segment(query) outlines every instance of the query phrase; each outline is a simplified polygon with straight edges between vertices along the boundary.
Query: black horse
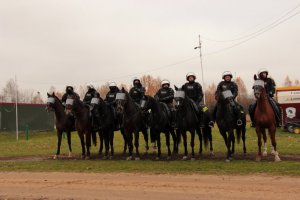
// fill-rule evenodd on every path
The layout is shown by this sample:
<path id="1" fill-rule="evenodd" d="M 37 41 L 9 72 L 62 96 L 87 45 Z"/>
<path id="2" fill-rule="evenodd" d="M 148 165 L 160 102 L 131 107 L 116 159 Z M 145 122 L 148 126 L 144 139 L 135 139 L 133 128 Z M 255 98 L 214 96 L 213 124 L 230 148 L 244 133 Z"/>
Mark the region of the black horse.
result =
<path id="1" fill-rule="evenodd" d="M 116 117 L 113 110 L 112 109 L 102 98 L 93 98 L 91 102 L 92 107 L 93 105 L 93 109 L 92 111 L 99 121 L 98 123 L 100 126 L 99 136 L 100 138 L 100 145 L 99 154 L 102 154 L 103 148 L 103 141 L 104 139 L 105 147 L 105 152 L 104 159 L 108 158 L 109 148 L 109 146 L 111 150 L 110 153 L 110 159 L 112 159 L 114 154 L 114 144 L 113 146 L 114 138 L 114 131 L 120 130 L 124 140 L 124 146 L 123 153 L 125 153 L 127 148 L 127 140 L 124 132 L 123 129 L 117 129 L 117 123 Z"/>
<path id="2" fill-rule="evenodd" d="M 128 140 L 129 154 L 129 158 L 128 156 L 127 160 L 131 160 L 132 158 L 133 146 L 133 132 L 134 134 L 135 140 L 134 142 L 136 150 L 136 156 L 135 160 L 139 160 L 140 158 L 139 147 L 139 132 L 142 131 L 146 144 L 146 154 L 149 149 L 148 142 L 148 135 L 146 122 L 144 113 L 139 107 L 133 100 L 130 96 L 128 92 L 123 88 L 122 88 L 121 92 L 117 94 L 116 98 L 117 106 L 117 112 L 123 116 L 122 123 L 123 128 L 124 126 L 125 133 Z"/>
<path id="3" fill-rule="evenodd" d="M 168 150 L 168 157 L 167 159 L 171 159 L 170 141 L 170 134 L 172 135 L 173 143 L 173 153 L 178 153 L 178 151 L 177 138 L 175 133 L 174 128 L 171 127 L 170 121 L 170 117 L 171 113 L 168 113 L 168 109 L 166 104 L 160 102 L 150 96 L 146 96 L 146 103 L 145 108 L 146 110 L 150 109 L 151 110 L 150 119 L 150 130 L 151 134 L 155 137 L 151 140 L 155 140 L 151 142 L 157 141 L 157 145 L 158 149 L 157 154 L 157 158 L 155 159 L 159 159 L 161 155 L 161 144 L 160 135 L 162 132 L 165 133 L 166 139 L 166 143 Z"/>
<path id="4" fill-rule="evenodd" d="M 56 154 L 53 158 L 53 159 L 57 159 L 58 158 L 60 154 L 60 150 L 63 132 L 66 132 L 69 150 L 69 157 L 73 156 L 72 155 L 71 140 L 71 132 L 74 131 L 74 121 L 70 115 L 66 115 L 64 111 L 64 107 L 59 99 L 55 95 L 53 91 L 52 95 L 48 93 L 47 94 L 48 98 L 47 100 L 47 104 L 46 108 L 47 112 L 54 111 L 55 115 L 55 122 L 57 133 L 57 150 Z"/>
<path id="5" fill-rule="evenodd" d="M 209 136 L 205 134 L 209 134 L 209 131 L 203 131 L 203 138 L 202 137 L 202 133 L 200 129 L 200 122 L 198 118 L 198 116 L 194 107 L 193 106 L 192 100 L 186 96 L 184 91 L 180 88 L 175 87 L 176 93 L 175 92 L 176 110 L 177 108 L 176 114 L 177 128 L 178 128 L 177 132 L 178 142 L 179 144 L 181 135 L 182 135 L 183 139 L 184 147 L 184 153 L 183 160 L 187 160 L 188 159 L 187 144 L 187 136 L 186 132 L 189 131 L 191 134 L 191 143 L 192 152 L 191 159 L 194 160 L 195 158 L 194 147 L 195 131 L 199 135 L 200 145 L 199 153 L 202 153 L 202 139 L 204 138 L 204 143 L 206 147 L 207 145 Z"/>
<path id="6" fill-rule="evenodd" d="M 75 127 L 78 133 L 80 139 L 82 150 L 82 158 L 90 159 L 90 155 L 91 139 L 92 127 L 90 113 L 89 107 L 84 104 L 80 99 L 75 97 L 76 96 L 68 96 L 68 98 L 66 102 L 66 113 L 69 114 L 73 113 L 75 117 Z M 93 136 L 93 140 L 97 137 Z M 96 145 L 96 141 L 92 141 L 95 143 Z M 85 134 L 85 139 L 84 137 Z"/>
<path id="7" fill-rule="evenodd" d="M 235 140 L 234 131 L 236 128 L 237 137 L 239 142 L 242 133 L 242 137 L 244 145 L 244 153 L 246 153 L 245 138 L 245 132 L 246 118 L 245 114 L 241 115 L 242 117 L 243 125 L 239 126 L 237 124 L 237 116 L 236 111 L 237 113 L 236 106 L 237 106 L 233 99 L 233 96 L 230 90 L 226 90 L 221 93 L 219 97 L 217 97 L 217 103 L 216 122 L 218 126 L 220 134 L 221 134 L 224 139 L 225 144 L 227 148 L 227 157 L 226 161 L 229 162 L 232 160 L 232 154 L 233 154 L 235 150 L 234 149 Z M 231 150 L 231 146 L 232 144 L 232 148 Z"/>

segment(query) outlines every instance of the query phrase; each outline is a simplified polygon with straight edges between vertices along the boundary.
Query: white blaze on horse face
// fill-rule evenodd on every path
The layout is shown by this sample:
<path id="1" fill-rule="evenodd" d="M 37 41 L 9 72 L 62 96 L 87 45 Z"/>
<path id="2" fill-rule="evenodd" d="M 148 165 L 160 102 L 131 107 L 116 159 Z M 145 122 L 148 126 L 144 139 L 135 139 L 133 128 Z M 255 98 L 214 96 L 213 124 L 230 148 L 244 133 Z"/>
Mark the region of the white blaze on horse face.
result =
<path id="1" fill-rule="evenodd" d="M 116 96 L 116 100 L 125 100 L 125 93 L 117 93 Z"/>
<path id="2" fill-rule="evenodd" d="M 92 98 L 91 103 L 91 104 L 98 105 L 100 100 L 99 98 Z"/>
<path id="3" fill-rule="evenodd" d="M 222 94 L 224 98 L 225 99 L 233 97 L 233 95 L 231 91 L 230 90 L 226 90 L 222 92 Z"/>
<path id="4" fill-rule="evenodd" d="M 255 86 L 259 86 L 264 87 L 265 85 L 264 81 L 262 80 L 255 80 L 254 84 L 252 85 Z"/>
<path id="5" fill-rule="evenodd" d="M 183 91 L 176 91 L 174 97 L 175 98 L 185 98 L 185 92 Z"/>
<path id="6" fill-rule="evenodd" d="M 74 100 L 72 99 L 67 99 L 66 101 L 66 105 L 73 105 Z"/>
<path id="7" fill-rule="evenodd" d="M 47 99 L 47 103 L 55 103 L 55 98 L 54 97 L 50 97 Z"/>

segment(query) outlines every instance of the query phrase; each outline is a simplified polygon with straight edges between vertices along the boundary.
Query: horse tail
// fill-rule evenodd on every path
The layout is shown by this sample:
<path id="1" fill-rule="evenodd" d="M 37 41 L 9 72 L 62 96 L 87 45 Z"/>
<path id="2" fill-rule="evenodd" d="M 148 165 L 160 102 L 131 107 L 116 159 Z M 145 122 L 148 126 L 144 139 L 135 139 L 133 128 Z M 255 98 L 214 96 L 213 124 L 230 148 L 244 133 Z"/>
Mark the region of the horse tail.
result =
<path id="1" fill-rule="evenodd" d="M 210 127 L 206 126 L 201 130 L 203 130 L 203 134 L 204 144 L 205 148 L 207 148 L 209 142 L 209 138 L 212 136 L 212 132 Z"/>
<path id="2" fill-rule="evenodd" d="M 95 147 L 97 145 L 97 141 L 96 132 L 94 131 L 92 131 L 92 141 Z"/>

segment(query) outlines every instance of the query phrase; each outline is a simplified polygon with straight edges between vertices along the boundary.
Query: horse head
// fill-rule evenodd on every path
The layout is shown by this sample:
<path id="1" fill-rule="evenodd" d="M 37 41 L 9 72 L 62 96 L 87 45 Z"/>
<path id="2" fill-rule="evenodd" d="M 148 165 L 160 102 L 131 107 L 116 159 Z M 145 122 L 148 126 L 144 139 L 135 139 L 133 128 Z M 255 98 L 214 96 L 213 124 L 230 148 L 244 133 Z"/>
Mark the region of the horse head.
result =
<path id="1" fill-rule="evenodd" d="M 56 109 L 56 104 L 61 102 L 60 101 L 57 97 L 56 97 L 54 92 L 51 94 L 47 93 L 47 100 L 46 111 L 48 112 L 57 110 Z"/>
<path id="2" fill-rule="evenodd" d="M 185 93 L 182 89 L 183 88 L 179 88 L 175 85 L 174 84 L 175 90 L 174 99 L 176 103 L 175 107 L 178 108 L 182 106 L 185 99 L 186 98 Z"/>
<path id="3" fill-rule="evenodd" d="M 256 80 L 255 81 L 253 85 L 254 95 L 256 99 L 260 99 L 262 95 L 265 91 L 264 85 L 264 81 L 258 79 Z"/>
<path id="4" fill-rule="evenodd" d="M 116 109 L 118 114 L 123 114 L 124 110 L 124 107 L 127 101 L 128 101 L 129 95 L 127 91 L 123 88 L 122 87 L 121 91 L 116 94 L 116 102 L 117 106 Z"/>
<path id="5" fill-rule="evenodd" d="M 226 89 L 225 90 L 221 92 L 219 96 L 218 101 L 222 103 L 222 102 L 226 104 L 229 104 L 233 106 L 235 105 L 234 101 L 234 97 L 231 91 L 232 90 Z"/>

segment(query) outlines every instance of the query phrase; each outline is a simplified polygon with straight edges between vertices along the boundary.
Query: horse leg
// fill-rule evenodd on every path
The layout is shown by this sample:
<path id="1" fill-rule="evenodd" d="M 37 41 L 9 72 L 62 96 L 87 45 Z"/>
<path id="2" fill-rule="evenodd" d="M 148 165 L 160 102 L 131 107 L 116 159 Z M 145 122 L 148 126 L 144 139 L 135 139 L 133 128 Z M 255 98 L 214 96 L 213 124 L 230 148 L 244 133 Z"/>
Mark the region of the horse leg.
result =
<path id="1" fill-rule="evenodd" d="M 82 132 L 78 132 L 78 133 L 80 140 L 82 149 L 82 153 L 81 158 L 84 159 L 85 157 L 85 147 L 84 136 Z"/>
<path id="2" fill-rule="evenodd" d="M 258 139 L 258 153 L 256 157 L 256 161 L 261 161 L 261 155 L 262 157 L 261 150 L 262 143 L 261 139 L 262 131 L 260 127 L 259 129 L 257 125 L 256 130 L 256 131 Z"/>
<path id="3" fill-rule="evenodd" d="M 158 147 L 157 151 L 157 155 L 156 159 L 159 160 L 161 155 L 161 143 L 160 132 L 156 131 L 158 132 L 155 131 L 155 134 L 157 134 L 156 138 L 157 144 L 157 149 Z"/>
<path id="4" fill-rule="evenodd" d="M 109 131 L 105 130 L 104 129 L 102 133 L 104 141 L 105 151 L 103 159 L 107 159 L 108 158 L 109 150 L 110 135 Z"/>
<path id="5" fill-rule="evenodd" d="M 199 145 L 200 143 L 199 150 L 199 155 L 202 156 L 203 148 L 202 140 L 203 142 L 202 133 L 200 129 L 198 130 L 197 131 L 199 139 Z"/>
<path id="6" fill-rule="evenodd" d="M 136 152 L 136 156 L 135 160 L 140 160 L 139 147 L 139 132 L 137 131 L 134 132 L 135 139 L 134 143 L 135 143 Z"/>
<path id="7" fill-rule="evenodd" d="M 210 157 L 213 157 L 214 155 L 213 149 L 212 138 L 212 132 L 210 127 L 207 131 L 209 131 L 208 138 L 209 138 L 210 148 Z"/>
<path id="8" fill-rule="evenodd" d="M 246 146 L 245 142 L 246 138 L 246 134 L 245 136 L 246 132 L 245 127 L 243 127 L 242 132 L 243 148 L 243 151 L 245 156 L 247 152 L 246 151 Z"/>
<path id="9" fill-rule="evenodd" d="M 57 129 L 57 150 L 56 155 L 54 155 L 53 159 L 57 159 L 58 158 L 60 154 L 60 150 L 62 137 L 63 132 L 62 131 L 58 131 Z"/>
<path id="10" fill-rule="evenodd" d="M 68 157 L 71 158 L 72 157 L 72 153 L 71 140 L 71 133 L 69 130 L 67 133 L 68 146 L 69 148 L 69 153 Z"/>
<path id="11" fill-rule="evenodd" d="M 264 149 L 263 156 L 266 157 L 267 155 L 267 139 L 266 130 L 264 129 L 262 129 L 262 135 L 264 143 Z"/>
<path id="12" fill-rule="evenodd" d="M 91 141 L 91 133 L 92 132 L 88 131 L 86 133 L 86 143 L 87 155 L 86 159 L 90 159 L 90 155 Z"/>
<path id="13" fill-rule="evenodd" d="M 123 137 L 124 143 L 123 154 L 126 154 L 128 144 L 127 143 L 128 138 L 127 140 L 125 133 L 123 129 L 120 130 L 120 131 Z"/>
<path id="14" fill-rule="evenodd" d="M 145 143 L 145 153 L 147 154 L 149 149 L 148 138 L 148 131 L 149 130 L 145 129 L 142 131 L 146 145 Z"/>
<path id="15" fill-rule="evenodd" d="M 232 142 L 232 147 L 231 154 L 233 155 L 235 152 L 235 138 L 234 131 L 231 137 L 233 138 L 231 138 Z"/>
<path id="16" fill-rule="evenodd" d="M 132 160 L 133 145 L 133 135 L 132 134 L 134 133 L 130 132 L 127 132 L 126 130 L 126 134 L 128 139 L 129 155 L 127 158 L 127 160 Z"/>
<path id="17" fill-rule="evenodd" d="M 194 144 L 195 136 L 195 130 L 192 130 L 191 133 L 191 141 L 190 146 L 191 144 L 192 153 L 191 160 L 195 160 L 195 154 L 194 150 L 195 142 Z"/>
<path id="18" fill-rule="evenodd" d="M 188 156 L 187 145 L 187 136 L 186 131 L 183 131 L 182 134 L 184 146 L 184 153 L 183 160 L 187 160 L 188 158 L 187 154 Z"/>
<path id="19" fill-rule="evenodd" d="M 173 141 L 173 154 L 177 154 L 178 152 L 178 146 L 177 139 L 174 129 L 171 129 L 170 131 Z"/>
<path id="20" fill-rule="evenodd" d="M 100 145 L 99 151 L 98 154 L 101 155 L 102 155 L 103 151 L 103 134 L 101 130 L 98 131 L 98 133 L 100 142 L 99 146 Z"/>
<path id="21" fill-rule="evenodd" d="M 157 149 L 156 144 L 156 135 L 155 134 L 157 133 L 154 133 L 154 129 L 152 128 L 150 128 L 150 135 L 151 145 L 154 153 L 155 151 L 156 153 L 156 147 Z"/>
<path id="22" fill-rule="evenodd" d="M 271 138 L 272 147 L 274 148 L 275 153 L 274 157 L 275 155 L 275 157 L 274 161 L 277 162 L 281 161 L 281 160 L 277 151 L 277 143 L 275 137 L 276 129 L 275 125 L 274 127 L 269 128 L 269 134 Z"/>
<path id="23" fill-rule="evenodd" d="M 112 128 L 110 131 L 110 138 L 109 136 L 110 140 L 110 144 L 111 152 L 110 159 L 112 159 L 114 155 L 114 144 L 113 146 L 114 140 L 114 131 Z"/>
<path id="24" fill-rule="evenodd" d="M 232 159 L 231 144 L 233 142 L 234 134 L 234 130 L 231 130 L 229 131 L 228 132 L 227 148 L 227 157 L 226 162 L 230 162 Z"/>
<path id="25" fill-rule="evenodd" d="M 170 133 L 168 132 L 164 133 L 166 134 L 166 143 L 168 150 L 168 155 L 167 160 L 170 160 L 171 158 L 170 142 Z"/>

